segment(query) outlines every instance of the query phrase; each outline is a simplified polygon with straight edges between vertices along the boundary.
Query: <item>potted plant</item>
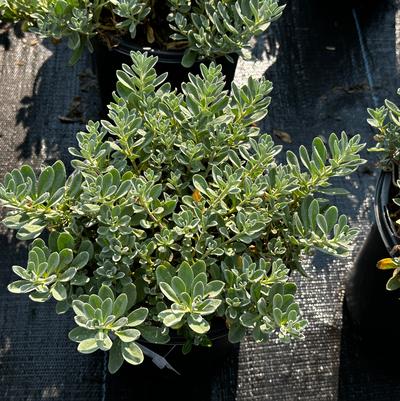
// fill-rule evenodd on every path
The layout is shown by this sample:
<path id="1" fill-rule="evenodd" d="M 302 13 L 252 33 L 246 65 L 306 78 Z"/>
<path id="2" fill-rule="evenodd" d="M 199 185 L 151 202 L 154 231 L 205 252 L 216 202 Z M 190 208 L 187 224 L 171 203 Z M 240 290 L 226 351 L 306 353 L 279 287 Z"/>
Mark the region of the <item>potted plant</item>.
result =
<path id="1" fill-rule="evenodd" d="M 400 287 L 400 260 L 396 256 L 400 256 L 399 215 L 400 200 L 398 199 L 400 183 L 399 179 L 400 147 L 400 110 L 397 105 L 389 100 L 385 100 L 384 105 L 375 109 L 367 109 L 370 117 L 367 121 L 376 131 L 376 146 L 368 150 L 375 152 L 380 156 L 378 165 L 381 169 L 376 186 L 374 200 L 374 211 L 375 223 L 372 227 L 350 273 L 346 290 L 346 302 L 354 325 L 357 329 L 362 340 L 367 344 L 374 342 L 374 348 L 377 349 L 376 339 L 385 331 L 385 341 L 380 343 L 379 347 L 385 347 L 397 339 L 397 334 L 391 327 L 393 316 L 400 312 L 399 295 L 396 290 Z M 395 352 L 392 348 L 389 352 Z"/>
<path id="2" fill-rule="evenodd" d="M 143 49 L 159 58 L 157 69 L 158 73 L 169 72 L 169 80 L 174 88 L 186 80 L 189 66 L 192 73 L 199 73 L 200 61 L 216 59 L 222 64 L 224 73 L 227 77 L 228 86 L 233 79 L 238 55 L 248 46 L 251 38 L 264 32 L 272 22 L 281 16 L 284 7 L 279 5 L 277 0 L 230 0 L 226 1 L 210 0 L 48 0 L 41 1 L 22 0 L 1 0 L 0 5 L 0 14 L 4 20 L 24 20 L 26 26 L 43 37 L 49 37 L 56 41 L 65 38 L 72 51 L 71 63 L 75 63 L 79 58 L 86 47 L 92 52 L 95 48 L 96 65 L 104 105 L 111 101 L 111 94 L 116 82 L 115 73 L 123 63 L 130 63 L 130 51 Z"/>
<path id="3" fill-rule="evenodd" d="M 29 293 L 32 301 L 43 302 L 53 297 L 57 302 L 56 312 L 64 313 L 72 306 L 77 326 L 70 332 L 70 339 L 77 342 L 79 352 L 92 353 L 99 349 L 109 352 L 109 370 L 116 373 L 124 360 L 135 366 L 143 361 L 143 353 L 153 356 L 152 344 L 177 344 L 176 338 L 180 338 L 183 352 L 188 353 L 194 345 L 211 346 L 213 338 L 223 330 L 231 343 L 240 342 L 247 332 L 259 343 L 276 336 L 283 341 L 301 337 L 306 324 L 295 299 L 296 285 L 289 276 L 295 269 L 303 273 L 301 257 L 315 248 L 337 256 L 346 255 L 357 231 L 348 226 L 346 216 L 339 216 L 337 208 L 322 202 L 323 196 L 342 192 L 330 186 L 331 177 L 349 175 L 364 161 L 358 154 L 363 147 L 359 136 L 331 135 L 327 147 L 319 137 L 314 139 L 311 152 L 300 146 L 300 159 L 292 151 L 287 151 L 285 164 L 275 160 L 282 147 L 274 144 L 270 135 L 262 134 L 255 124 L 266 116 L 272 87 L 270 81 L 249 78 L 248 84 L 240 88 L 233 84 L 229 95 L 219 65 L 201 66 L 201 76 L 190 75 L 190 81 L 182 85 L 182 93 L 172 91 L 164 76 L 157 76 L 155 69 L 157 58 L 138 52 L 132 54 L 132 66 L 118 72 L 117 90 L 109 107 L 109 121 L 88 122 L 86 131 L 77 134 L 78 148 L 71 148 L 73 172 L 68 176 L 61 160 L 42 169 L 38 177 L 28 164 L 7 173 L 0 189 L 0 200 L 8 211 L 2 223 L 17 231 L 17 239 L 32 240 L 26 267 L 14 266 L 13 270 L 21 278 L 7 286 L 12 293 Z"/>

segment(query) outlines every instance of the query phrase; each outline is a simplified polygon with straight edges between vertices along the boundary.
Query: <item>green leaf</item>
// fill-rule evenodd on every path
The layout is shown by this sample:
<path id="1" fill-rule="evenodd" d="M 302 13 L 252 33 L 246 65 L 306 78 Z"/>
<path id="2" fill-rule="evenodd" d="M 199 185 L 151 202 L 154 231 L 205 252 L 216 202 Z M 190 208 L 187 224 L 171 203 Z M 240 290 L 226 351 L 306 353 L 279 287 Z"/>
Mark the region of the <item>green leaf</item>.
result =
<path id="1" fill-rule="evenodd" d="M 76 327 L 70 331 L 68 335 L 69 339 L 75 342 L 82 342 L 82 341 L 90 339 L 95 338 L 95 331 L 91 330 L 81 327 Z"/>
<path id="2" fill-rule="evenodd" d="M 58 280 L 61 282 L 67 282 L 72 280 L 75 276 L 77 272 L 76 268 L 72 267 L 70 268 L 69 268 L 64 272 L 60 275 Z"/>
<path id="3" fill-rule="evenodd" d="M 58 301 L 62 301 L 66 299 L 67 297 L 67 292 L 63 284 L 59 282 L 57 282 L 52 286 L 50 291 L 53 297 Z"/>
<path id="4" fill-rule="evenodd" d="M 53 164 L 52 168 L 55 174 L 53 183 L 51 189 L 50 193 L 53 194 L 65 184 L 66 176 L 66 172 L 65 167 L 62 161 L 58 160 Z"/>
<path id="5" fill-rule="evenodd" d="M 317 224 L 320 229 L 323 233 L 323 234 L 327 235 L 329 234 L 328 225 L 324 216 L 320 214 L 318 214 L 316 218 L 317 222 Z"/>
<path id="6" fill-rule="evenodd" d="M 199 315 L 195 316 L 192 314 L 190 314 L 187 319 L 188 324 L 191 329 L 195 332 L 199 334 L 203 334 L 209 331 L 210 327 L 209 323 L 202 317 Z"/>
<path id="7" fill-rule="evenodd" d="M 217 280 L 214 280 L 206 285 L 205 290 L 205 295 L 211 297 L 215 297 L 219 295 L 222 291 L 225 285 L 225 283 L 221 281 Z"/>
<path id="8" fill-rule="evenodd" d="M 162 282 L 164 282 L 170 285 L 171 284 L 172 276 L 170 272 L 169 271 L 168 267 L 167 267 L 163 265 L 159 265 L 161 266 L 157 267 L 156 272 L 157 283 L 159 284 Z"/>
<path id="9" fill-rule="evenodd" d="M 107 298 L 107 299 L 103 301 L 99 296 L 95 294 L 91 294 L 89 297 L 88 301 L 91 306 L 96 309 L 101 309 L 102 305 L 102 303 L 108 299 L 110 300 L 110 298 Z"/>
<path id="10" fill-rule="evenodd" d="M 273 314 L 274 320 L 277 326 L 280 326 L 282 323 L 283 315 L 282 311 L 278 308 L 273 308 Z"/>
<path id="11" fill-rule="evenodd" d="M 159 283 L 160 288 L 163 294 L 171 301 L 178 303 L 180 302 L 179 298 L 170 285 L 164 282 L 160 282 L 162 283 Z"/>
<path id="12" fill-rule="evenodd" d="M 60 263 L 60 257 L 58 253 L 56 252 L 54 252 L 49 256 L 48 261 L 48 271 L 52 272 L 56 271 L 56 270 Z"/>
<path id="13" fill-rule="evenodd" d="M 197 57 L 197 53 L 189 49 L 186 49 L 183 57 L 181 62 L 184 67 L 189 68 L 195 63 Z"/>
<path id="14" fill-rule="evenodd" d="M 228 338 L 229 342 L 233 343 L 237 343 L 243 340 L 245 336 L 246 332 L 246 328 L 242 326 L 242 325 L 238 323 L 235 323 L 230 326 L 228 334 Z"/>
<path id="15" fill-rule="evenodd" d="M 201 315 L 206 315 L 213 314 L 221 304 L 223 300 L 215 299 L 207 299 L 201 303 L 196 305 L 196 312 L 200 314 Z"/>
<path id="16" fill-rule="evenodd" d="M 133 283 L 129 283 L 129 284 L 123 286 L 123 290 L 122 292 L 126 294 L 128 298 L 128 303 L 126 309 L 127 310 L 131 309 L 132 307 L 136 302 L 136 301 L 137 296 L 136 287 Z"/>
<path id="17" fill-rule="evenodd" d="M 163 324 L 167 327 L 173 327 L 179 324 L 182 320 L 185 314 L 184 312 L 178 313 L 177 312 L 173 313 L 169 312 L 171 313 L 160 313 L 159 316 L 160 318 L 162 315 L 163 319 Z"/>
<path id="18" fill-rule="evenodd" d="M 42 232 L 45 229 L 46 225 L 43 221 L 39 219 L 35 219 L 21 227 L 18 232 L 16 236 L 18 239 L 23 240 L 30 240 L 35 238 L 39 236 Z"/>
<path id="19" fill-rule="evenodd" d="M 77 268 L 75 269 L 80 269 L 84 267 L 85 267 L 89 260 L 89 253 L 85 251 L 84 251 L 82 252 L 81 252 L 75 257 L 71 263 L 71 266 Z"/>
<path id="20" fill-rule="evenodd" d="M 310 204 L 308 211 L 308 215 L 309 221 L 313 230 L 316 228 L 316 222 L 317 216 L 319 213 L 319 204 L 317 200 L 315 198 Z"/>
<path id="21" fill-rule="evenodd" d="M 98 294 L 102 300 L 104 300 L 108 298 L 112 299 L 114 302 L 114 294 L 110 287 L 106 285 L 102 285 L 100 289 Z"/>
<path id="22" fill-rule="evenodd" d="M 204 289 L 205 289 L 204 285 L 202 281 L 197 281 L 194 286 L 192 290 L 192 296 L 194 300 L 197 296 L 198 297 L 201 299 L 203 299 L 204 295 Z"/>
<path id="23" fill-rule="evenodd" d="M 113 315 L 115 315 L 117 318 L 121 316 L 125 313 L 128 302 L 128 298 L 126 294 L 122 293 L 115 299 L 112 311 Z"/>
<path id="24" fill-rule="evenodd" d="M 124 360 L 121 353 L 121 347 L 120 342 L 117 338 L 113 343 L 113 345 L 111 349 L 110 349 L 108 361 L 108 369 L 111 374 L 116 373 L 122 365 Z"/>
<path id="25" fill-rule="evenodd" d="M 143 323 L 146 319 L 148 315 L 148 309 L 143 307 L 141 307 L 131 312 L 128 316 L 128 321 L 127 326 L 131 327 L 135 327 Z"/>
<path id="26" fill-rule="evenodd" d="M 182 279 L 185 285 L 185 290 L 191 288 L 194 275 L 192 270 L 187 262 L 183 262 L 185 263 L 182 263 L 178 271 L 178 275 L 180 279 Z"/>
<path id="27" fill-rule="evenodd" d="M 206 273 L 206 264 L 204 260 L 197 260 L 192 266 L 192 270 L 194 274 L 195 277 L 199 275 L 199 273 Z M 206 284 L 205 282 L 204 284 Z"/>
<path id="28" fill-rule="evenodd" d="M 66 232 L 62 232 L 58 237 L 57 242 L 57 246 L 59 251 L 60 251 L 67 248 L 70 249 L 74 249 L 75 245 L 75 243 L 74 239 L 71 234 L 70 234 Z"/>
<path id="29" fill-rule="evenodd" d="M 390 278 L 387 283 L 386 285 L 386 289 L 390 291 L 392 291 L 396 290 L 400 288 L 400 281 L 397 275 L 395 276 Z"/>
<path id="30" fill-rule="evenodd" d="M 13 229 L 19 229 L 28 223 L 29 219 L 30 218 L 25 215 L 18 214 L 12 215 L 8 216 L 2 220 L 2 223 L 7 227 Z"/>
<path id="31" fill-rule="evenodd" d="M 68 191 L 68 195 L 72 198 L 73 198 L 78 194 L 81 189 L 82 181 L 82 174 L 76 171 L 75 171 L 73 175 L 69 177 L 68 181 L 67 182 L 69 186 Z"/>
<path id="32" fill-rule="evenodd" d="M 84 302 L 83 302 L 80 300 L 74 300 L 72 303 L 72 307 L 76 315 L 79 316 L 85 317 L 86 313 L 84 309 Z"/>
<path id="33" fill-rule="evenodd" d="M 31 166 L 27 165 L 23 165 L 20 169 L 20 171 L 26 181 L 28 181 L 28 179 L 29 177 L 32 183 L 32 193 L 36 193 L 36 181 L 37 183 L 36 175 Z"/>
<path id="34" fill-rule="evenodd" d="M 138 365 L 142 363 L 144 358 L 142 350 L 139 347 L 136 343 L 132 342 L 130 343 L 125 343 L 121 344 L 122 354 L 123 358 L 129 363 L 133 365 Z"/>
<path id="35" fill-rule="evenodd" d="M 200 272 L 202 273 L 197 274 L 194 279 L 192 283 L 194 289 L 197 283 L 197 282 L 201 282 L 204 286 L 204 288 L 207 284 L 207 276 L 205 272 Z"/>
<path id="36" fill-rule="evenodd" d="M 253 328 L 259 316 L 256 314 L 248 312 L 245 312 L 244 314 L 240 316 L 240 321 L 242 325 L 249 328 Z"/>
<path id="37" fill-rule="evenodd" d="M 165 344 L 169 342 L 170 340 L 167 330 L 158 327 L 152 326 L 144 326 L 140 327 L 141 336 L 147 341 L 151 343 L 158 344 Z"/>
<path id="38" fill-rule="evenodd" d="M 30 280 L 30 276 L 26 269 L 25 269 L 20 266 L 14 265 L 12 268 L 13 272 L 20 277 L 25 280 Z"/>
<path id="39" fill-rule="evenodd" d="M 97 342 L 97 340 L 93 338 L 89 338 L 91 339 L 84 340 L 78 344 L 78 351 L 84 354 L 89 354 L 94 352 L 98 350 L 99 348 Z"/>
<path id="40" fill-rule="evenodd" d="M 128 343 L 137 340 L 140 336 L 140 331 L 136 329 L 127 329 L 123 330 L 119 330 L 114 333 L 120 338 L 122 342 Z"/>
<path id="41" fill-rule="evenodd" d="M 26 293 L 34 290 L 35 286 L 31 283 L 29 281 L 23 280 L 19 280 L 9 284 L 7 287 L 10 292 L 18 294 L 22 293 Z"/>
<path id="42" fill-rule="evenodd" d="M 37 195 L 40 196 L 46 192 L 48 192 L 52 186 L 54 179 L 55 174 L 52 167 L 48 166 L 41 173 L 39 177 L 37 189 Z"/>
<path id="43" fill-rule="evenodd" d="M 73 252 L 71 249 L 67 248 L 64 248 L 66 249 L 62 249 L 59 253 L 60 259 L 60 266 L 64 266 L 63 267 L 67 266 L 72 262 L 73 258 Z"/>
<path id="44" fill-rule="evenodd" d="M 176 276 L 174 277 L 173 277 L 171 282 L 171 286 L 174 292 L 178 297 L 185 292 L 186 292 L 186 287 L 184 282 L 180 277 Z"/>
<path id="45" fill-rule="evenodd" d="M 207 193 L 208 185 L 205 179 L 201 175 L 195 174 L 193 177 L 193 183 L 195 188 L 202 193 L 205 194 Z"/>
<path id="46" fill-rule="evenodd" d="M 97 340 L 97 343 L 99 347 L 102 351 L 108 351 L 111 349 L 112 345 L 112 341 L 108 335 L 104 333 L 100 332 L 101 334 Z"/>
<path id="47" fill-rule="evenodd" d="M 338 210 L 335 206 L 331 206 L 325 211 L 324 215 L 328 226 L 328 231 L 330 232 L 333 228 L 337 221 L 338 217 Z"/>
<path id="48" fill-rule="evenodd" d="M 115 315 L 113 312 L 113 301 L 109 298 L 105 299 L 107 300 L 102 301 L 101 305 L 101 309 L 103 317 L 103 319 L 105 319 L 112 314 Z M 99 298 L 100 300 L 102 299 L 100 298 Z M 120 316 L 115 316 L 118 317 Z M 117 299 L 118 301 L 118 298 Z"/>
<path id="49" fill-rule="evenodd" d="M 29 297 L 32 301 L 37 302 L 45 302 L 49 300 L 51 296 L 50 292 L 48 291 L 44 292 L 34 292 L 30 293 Z"/>

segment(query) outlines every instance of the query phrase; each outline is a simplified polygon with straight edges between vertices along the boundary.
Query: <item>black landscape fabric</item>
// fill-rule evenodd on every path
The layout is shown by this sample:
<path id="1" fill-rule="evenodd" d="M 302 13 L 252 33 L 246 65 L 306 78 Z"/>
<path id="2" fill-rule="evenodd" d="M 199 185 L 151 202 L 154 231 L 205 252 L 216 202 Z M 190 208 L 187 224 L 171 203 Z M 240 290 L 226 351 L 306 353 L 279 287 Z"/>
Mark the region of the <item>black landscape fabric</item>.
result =
<path id="1" fill-rule="evenodd" d="M 169 372 L 159 371 L 148 362 L 141 368 L 123 369 L 120 374 L 110 377 L 104 367 L 106 360 L 101 352 L 89 356 L 80 354 L 66 336 L 73 324 L 71 315 L 59 317 L 55 313 L 53 303 L 39 304 L 31 302 L 27 296 L 12 295 L 5 288 L 14 278 L 10 266 L 26 263 L 26 245 L 14 240 L 11 232 L 0 228 L 0 401 L 154 401 L 164 399 L 203 401 L 263 400 L 278 401 L 390 401 L 400 399 L 400 380 L 372 364 L 364 363 L 350 324 L 343 302 L 345 279 L 373 221 L 372 204 L 377 171 L 372 160 L 350 178 L 344 177 L 337 183 L 350 191 L 351 197 L 335 197 L 334 201 L 360 231 L 353 253 L 347 258 L 335 260 L 319 253 L 303 262 L 311 278 L 301 278 L 299 288 L 301 307 L 310 323 L 304 341 L 286 345 L 272 343 L 260 346 L 249 339 L 233 350 L 219 366 L 193 367 L 193 377 L 184 379 Z M 274 83 L 270 111 L 262 127 L 287 149 L 296 150 L 300 144 L 310 145 L 314 136 L 328 137 L 331 132 L 361 133 L 371 147 L 373 134 L 366 122 L 366 108 L 380 105 L 385 98 L 395 99 L 399 84 L 397 43 L 400 28 L 400 1 L 371 1 L 353 10 L 345 1 L 289 0 L 283 17 L 255 43 L 253 53 L 265 66 L 265 76 Z M 74 68 L 68 66 L 69 53 L 63 44 L 56 46 L 38 41 L 33 35 L 2 27 L 0 39 L 0 179 L 8 171 L 24 163 L 32 163 L 37 169 L 42 162 L 60 158 L 69 163 L 67 148 L 75 145 L 75 133 L 83 128 L 88 118 L 96 118 L 99 102 L 90 55 L 85 55 Z M 254 71 L 252 62 L 240 62 L 238 76 Z"/>

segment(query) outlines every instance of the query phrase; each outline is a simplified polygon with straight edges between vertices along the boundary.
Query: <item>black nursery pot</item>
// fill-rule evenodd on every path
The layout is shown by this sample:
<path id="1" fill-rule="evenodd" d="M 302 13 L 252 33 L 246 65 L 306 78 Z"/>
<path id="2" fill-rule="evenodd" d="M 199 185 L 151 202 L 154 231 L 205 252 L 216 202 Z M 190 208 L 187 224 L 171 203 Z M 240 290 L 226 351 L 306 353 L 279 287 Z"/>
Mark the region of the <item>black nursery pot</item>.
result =
<path id="1" fill-rule="evenodd" d="M 400 314 L 400 292 L 386 290 L 386 283 L 391 276 L 392 272 L 379 270 L 376 266 L 379 260 L 393 256 L 397 256 L 396 245 L 400 243 L 400 238 L 396 233 L 394 225 L 389 214 L 391 200 L 397 194 L 392 183 L 392 174 L 382 172 L 378 179 L 375 196 L 374 209 L 376 223 L 372 227 L 363 246 L 356 259 L 347 281 L 345 298 L 347 307 L 353 326 L 361 340 L 368 346 L 373 344 L 369 351 L 377 356 L 386 356 L 380 352 L 387 349 L 400 355 L 400 350 L 395 351 L 399 348 L 392 345 L 398 341 L 399 334 L 396 323 Z"/>
<path id="2" fill-rule="evenodd" d="M 164 345 L 158 344 L 153 344 L 142 341 L 139 343 L 152 351 L 165 358 L 172 367 L 178 372 L 180 376 L 184 376 L 194 369 L 202 371 L 205 369 L 207 372 L 213 366 L 215 367 L 223 363 L 224 360 L 232 349 L 233 344 L 228 341 L 228 332 L 225 326 L 212 330 L 209 336 L 213 344 L 211 347 L 197 346 L 193 346 L 192 350 L 187 354 L 182 354 L 182 347 L 185 342 L 185 338 L 176 336 L 172 337 L 170 342 Z M 160 369 L 150 360 L 152 359 L 146 356 L 147 362 L 151 362 L 151 369 Z"/>
<path id="3" fill-rule="evenodd" d="M 118 372 L 107 376 L 107 399 L 114 400 L 139 400 L 168 398 L 167 394 L 173 393 L 176 401 L 189 399 L 195 401 L 199 400 L 203 401 L 210 398 L 211 385 L 213 378 L 235 358 L 235 346 L 228 341 L 228 332 L 222 320 L 210 331 L 209 336 L 213 343 L 212 347 L 194 346 L 190 353 L 183 355 L 182 346 L 185 342 L 184 338 L 172 335 L 170 343 L 163 345 L 154 345 L 140 340 L 140 344 L 165 358 L 168 362 L 178 373 L 165 367 L 161 369 L 155 365 L 150 357 L 145 356 L 143 363 L 137 367 L 124 363 Z M 177 397 L 176 391 L 169 391 L 173 389 L 178 390 L 182 396 Z"/>
<path id="4" fill-rule="evenodd" d="M 211 60 L 204 60 L 200 62 L 196 62 L 191 68 L 186 68 L 182 66 L 181 61 L 184 53 L 175 51 L 163 51 L 149 48 L 145 48 L 138 46 L 131 41 L 122 39 L 117 47 L 110 49 L 100 40 L 95 41 L 94 61 L 95 68 L 98 79 L 100 92 L 102 103 L 102 113 L 107 114 L 107 106 L 112 100 L 112 93 L 115 89 L 117 80 L 116 74 L 117 70 L 120 70 L 123 63 L 131 65 L 132 61 L 130 55 L 130 51 L 137 51 L 146 52 L 150 55 L 158 57 L 158 62 L 155 67 L 158 75 L 168 71 L 168 81 L 171 85 L 173 89 L 180 89 L 182 83 L 187 81 L 189 72 L 196 75 L 200 73 L 200 64 L 210 65 Z M 214 61 L 222 66 L 222 71 L 226 78 L 226 83 L 225 88 L 229 89 L 234 78 L 238 57 L 237 53 L 231 55 L 235 62 L 231 62 L 225 57 L 219 57 Z"/>

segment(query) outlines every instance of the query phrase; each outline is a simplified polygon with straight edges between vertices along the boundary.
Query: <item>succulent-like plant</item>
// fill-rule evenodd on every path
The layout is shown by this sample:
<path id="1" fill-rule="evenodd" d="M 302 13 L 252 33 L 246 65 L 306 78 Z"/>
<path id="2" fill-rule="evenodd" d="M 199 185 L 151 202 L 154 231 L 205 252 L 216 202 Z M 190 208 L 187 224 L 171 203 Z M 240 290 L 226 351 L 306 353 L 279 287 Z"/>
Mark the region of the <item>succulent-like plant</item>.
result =
<path id="1" fill-rule="evenodd" d="M 0 0 L 0 17 L 7 21 L 23 20 L 27 26 L 40 35 L 58 40 L 66 38 L 70 47 L 73 51 L 72 63 L 77 61 L 85 47 L 93 49 L 91 41 L 95 36 L 99 36 L 109 44 L 118 42 L 119 37 L 126 35 L 137 39 L 140 44 L 147 46 L 151 45 L 163 49 L 185 49 L 183 61 L 184 66 L 191 66 L 197 59 L 214 58 L 240 52 L 254 35 L 258 35 L 266 30 L 271 22 L 279 18 L 283 10 L 276 0 L 113 0 Z"/>
<path id="2" fill-rule="evenodd" d="M 398 178 L 398 170 L 400 163 L 400 108 L 392 101 L 386 99 L 384 103 L 381 107 L 373 109 L 367 109 L 370 117 L 367 121 L 372 127 L 378 131 L 374 138 L 378 144 L 369 150 L 373 152 L 379 152 L 380 159 L 379 162 L 381 168 L 386 171 L 394 171 Z M 377 267 L 382 270 L 393 270 L 392 276 L 388 281 L 386 285 L 387 289 L 392 291 L 400 288 L 400 258 L 384 258 L 378 262 Z M 398 207 L 400 207 L 400 198 L 396 197 L 391 200 Z M 393 179 L 397 188 L 400 188 L 400 179 Z M 400 219 L 397 219 L 396 224 L 400 224 Z M 400 95 L 400 89 L 396 92 Z"/>
<path id="3" fill-rule="evenodd" d="M 380 160 L 380 164 L 383 169 L 390 170 L 396 165 L 400 165 L 400 108 L 393 102 L 387 99 L 386 99 L 383 106 L 375 109 L 368 108 L 368 112 L 371 117 L 366 121 L 378 132 L 374 137 L 378 145 L 368 150 L 375 152 L 379 152 Z M 400 88 L 397 93 L 400 95 Z"/>
<path id="4" fill-rule="evenodd" d="M 323 202 L 323 196 L 343 192 L 331 187 L 330 179 L 336 176 L 346 176 L 364 162 L 359 155 L 362 146 L 359 136 L 331 135 L 327 145 L 319 138 L 314 139 L 311 152 L 301 145 L 298 158 L 291 150 L 286 155 L 286 164 L 275 160 L 282 147 L 274 144 L 270 135 L 262 134 L 255 124 L 266 116 L 272 84 L 264 79 L 249 78 L 247 85 L 240 88 L 233 83 L 230 96 L 225 89 L 221 67 L 211 63 L 210 67 L 201 66 L 201 76 L 189 75 L 190 81 L 182 85 L 182 94 L 171 90 L 165 75 L 157 76 L 154 68 L 157 58 L 132 52 L 132 66 L 125 65 L 118 73 L 118 81 L 113 103 L 109 105 L 109 121 L 89 122 L 86 132 L 77 133 L 78 147 L 70 149 L 74 171 L 67 179 L 62 162 L 45 167 L 37 178 L 29 166 L 24 166 L 7 174 L 0 188 L 0 201 L 9 210 L 3 224 L 18 231 L 17 238 L 34 239 L 26 268 L 14 267 L 14 271 L 23 279 L 9 285 L 11 292 L 28 293 L 33 301 L 43 301 L 53 297 L 57 302 L 57 312 L 63 313 L 72 305 L 78 327 L 72 330 L 69 338 L 80 343 L 78 350 L 85 353 L 110 349 L 109 368 L 114 373 L 124 360 L 134 365 L 142 361 L 141 338 L 154 343 L 165 343 L 177 333 L 187 339 L 182 351 L 188 352 L 193 345 L 212 345 L 209 335 L 217 321 L 225 321 L 230 342 L 240 342 L 248 331 L 258 343 L 276 335 L 283 341 L 301 337 L 306 324 L 295 298 L 296 286 L 288 274 L 296 269 L 302 271 L 302 256 L 316 248 L 333 255 L 346 255 L 357 231 L 349 227 L 345 215 L 339 216 L 337 208 Z M 49 233 L 47 244 L 37 237 L 45 230 Z"/>

